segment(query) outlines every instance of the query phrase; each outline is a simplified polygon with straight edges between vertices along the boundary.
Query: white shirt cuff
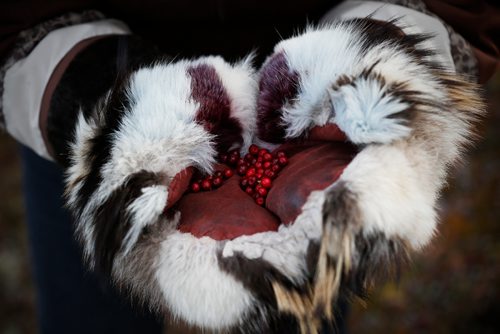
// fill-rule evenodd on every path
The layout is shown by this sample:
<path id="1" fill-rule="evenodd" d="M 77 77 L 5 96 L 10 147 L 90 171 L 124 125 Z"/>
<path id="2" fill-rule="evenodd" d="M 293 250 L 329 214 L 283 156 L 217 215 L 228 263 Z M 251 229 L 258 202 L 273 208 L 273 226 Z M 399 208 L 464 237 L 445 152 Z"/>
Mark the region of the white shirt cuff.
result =
<path id="1" fill-rule="evenodd" d="M 11 66 L 4 77 L 3 107 L 7 131 L 20 142 L 31 148 L 42 157 L 52 160 L 45 146 L 39 126 L 39 117 L 42 99 L 47 84 L 53 71 L 66 54 L 77 44 L 81 41 L 96 36 L 115 34 L 127 34 L 131 32 L 126 25 L 119 21 L 110 19 L 66 27 L 52 31 L 38 44 L 28 56 Z"/>
<path id="2" fill-rule="evenodd" d="M 336 20 L 343 19 L 363 18 L 369 16 L 374 19 L 382 21 L 389 21 L 394 19 L 398 19 L 398 26 L 407 34 L 429 34 L 433 37 L 423 43 L 424 47 L 436 51 L 434 59 L 447 69 L 455 72 L 455 68 L 451 52 L 449 35 L 444 25 L 437 19 L 433 17 L 405 7 L 376 1 L 346 1 L 331 10 L 322 18 L 321 23 L 328 23 Z"/>

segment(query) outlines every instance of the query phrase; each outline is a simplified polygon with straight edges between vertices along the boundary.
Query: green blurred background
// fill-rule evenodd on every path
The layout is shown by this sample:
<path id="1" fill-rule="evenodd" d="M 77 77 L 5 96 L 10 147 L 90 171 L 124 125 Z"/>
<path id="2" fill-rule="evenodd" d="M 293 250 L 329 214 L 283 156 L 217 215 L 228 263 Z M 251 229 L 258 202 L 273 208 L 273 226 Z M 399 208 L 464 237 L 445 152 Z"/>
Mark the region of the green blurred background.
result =
<path id="1" fill-rule="evenodd" d="M 487 118 L 479 129 L 482 139 L 469 153 L 467 162 L 455 169 L 440 204 L 441 214 L 440 232 L 431 245 L 420 254 L 414 257 L 412 263 L 405 270 L 399 282 L 376 286 L 366 303 L 355 302 L 349 315 L 349 332 L 355 333 L 500 333 L 500 76 L 498 72 L 486 87 L 486 95 L 489 105 Z M 0 134 L 0 334 L 36 333 L 36 323 L 35 306 L 36 296 L 30 274 L 30 263 L 23 209 L 21 186 L 22 182 L 16 143 L 5 134 Z"/>

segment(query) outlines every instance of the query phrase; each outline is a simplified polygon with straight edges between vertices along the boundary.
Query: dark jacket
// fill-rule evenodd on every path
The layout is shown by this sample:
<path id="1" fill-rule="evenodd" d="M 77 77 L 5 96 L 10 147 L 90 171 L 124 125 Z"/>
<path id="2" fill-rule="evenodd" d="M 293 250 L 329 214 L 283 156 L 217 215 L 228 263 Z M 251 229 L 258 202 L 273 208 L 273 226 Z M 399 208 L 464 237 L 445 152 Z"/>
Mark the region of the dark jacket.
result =
<path id="1" fill-rule="evenodd" d="M 153 42 L 166 52 L 184 57 L 205 54 L 220 54 L 229 59 L 242 56 L 255 49 L 259 50 L 260 57 L 269 53 L 272 47 L 278 40 L 289 36 L 308 22 L 313 23 L 337 3 L 342 1 L 314 0 L 239 1 L 227 0 L 195 1 L 119 0 L 98 1 L 94 0 L 60 0 L 46 1 L 27 0 L 23 1 L 10 1 L 0 4 L 0 60 L 1 64 L 15 44 L 19 33 L 39 23 L 69 12 L 79 12 L 90 9 L 95 9 L 102 12 L 107 16 L 119 19 L 127 23 L 134 32 Z M 479 63 L 480 82 L 486 81 L 500 64 L 500 4 L 495 0 L 424 0 L 428 8 L 451 26 L 471 43 Z"/>

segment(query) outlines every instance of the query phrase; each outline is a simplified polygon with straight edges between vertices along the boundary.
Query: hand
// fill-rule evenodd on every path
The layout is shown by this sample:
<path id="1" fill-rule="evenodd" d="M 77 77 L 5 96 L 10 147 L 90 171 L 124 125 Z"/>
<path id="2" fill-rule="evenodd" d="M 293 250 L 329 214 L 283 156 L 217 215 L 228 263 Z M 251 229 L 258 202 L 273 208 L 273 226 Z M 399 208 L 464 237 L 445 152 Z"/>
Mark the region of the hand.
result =
<path id="1" fill-rule="evenodd" d="M 418 250 L 429 242 L 436 230 L 436 202 L 449 166 L 457 161 L 463 148 L 473 137 L 471 124 L 477 121 L 484 109 L 476 86 L 465 79 L 443 69 L 435 61 L 431 52 L 423 47 L 424 36 L 406 35 L 392 22 L 382 22 L 369 19 L 358 19 L 307 31 L 302 34 L 279 43 L 260 71 L 258 106 L 258 138 L 274 145 L 291 145 L 298 141 L 311 146 L 291 159 L 291 166 L 275 185 L 275 193 L 268 198 L 268 208 L 287 222 L 293 222 L 292 227 L 313 221 L 322 232 L 305 234 L 309 240 L 307 270 L 294 278 L 297 285 L 273 283 L 278 309 L 294 315 L 303 327 L 315 332 L 324 318 L 332 319 L 331 307 L 341 292 L 361 293 L 379 276 L 396 272 L 412 250 Z M 355 157 L 347 160 L 344 152 L 348 147 L 344 139 L 356 146 Z M 331 177 L 341 169 L 341 177 Z M 275 242 L 271 248 L 280 248 Z"/>
<path id="2" fill-rule="evenodd" d="M 149 285 L 153 292 L 145 288 L 136 289 L 139 294 L 162 294 L 153 287 L 155 279 L 143 275 L 151 275 L 155 268 L 147 266 L 154 258 L 156 238 L 161 237 L 152 233 L 175 228 L 175 218 L 165 216 L 165 212 L 175 205 L 187 189 L 194 170 L 208 173 L 212 171 L 218 152 L 234 147 L 248 147 L 252 139 L 255 123 L 255 85 L 254 74 L 247 60 L 234 65 L 227 64 L 219 57 L 207 57 L 192 61 L 180 61 L 176 63 L 160 64 L 135 71 L 114 86 L 96 106 L 93 114 L 89 117 L 80 114 L 76 127 L 75 139 L 71 146 L 71 164 L 67 171 L 66 188 L 67 201 L 76 219 L 78 237 L 83 241 L 85 254 L 91 266 L 105 273 L 110 274 L 122 284 L 124 280 L 127 285 Z"/>

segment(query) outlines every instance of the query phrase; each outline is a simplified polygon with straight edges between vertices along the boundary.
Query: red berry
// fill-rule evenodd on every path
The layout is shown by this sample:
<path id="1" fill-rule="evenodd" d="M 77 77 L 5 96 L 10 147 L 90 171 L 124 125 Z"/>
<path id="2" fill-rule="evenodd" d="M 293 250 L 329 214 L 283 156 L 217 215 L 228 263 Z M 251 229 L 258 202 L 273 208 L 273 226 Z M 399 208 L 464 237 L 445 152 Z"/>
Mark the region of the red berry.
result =
<path id="1" fill-rule="evenodd" d="M 265 202 L 265 201 L 263 197 L 259 197 L 255 198 L 255 201 L 258 205 L 263 206 Z"/>
<path id="2" fill-rule="evenodd" d="M 269 169 L 267 168 L 271 167 L 272 163 L 269 161 L 265 161 L 263 164 L 263 168 L 265 169 Z"/>
<path id="3" fill-rule="evenodd" d="M 206 179 L 201 182 L 201 188 L 204 190 L 210 190 L 212 186 L 212 182 L 208 179 Z"/>
<path id="4" fill-rule="evenodd" d="M 283 157 L 279 157 L 278 160 L 279 165 L 284 166 L 288 164 L 288 158 L 285 156 L 281 156 Z"/>
<path id="5" fill-rule="evenodd" d="M 214 187 L 218 187 L 221 186 L 223 181 L 221 177 L 215 177 L 212 182 L 212 183 Z"/>
<path id="6" fill-rule="evenodd" d="M 246 172 L 246 176 L 248 177 L 253 176 L 256 174 L 256 169 L 253 167 L 249 168 Z"/>
<path id="7" fill-rule="evenodd" d="M 223 173 L 225 178 L 228 179 L 234 175 L 233 171 L 231 169 L 227 168 L 226 168 Z"/>
<path id="8" fill-rule="evenodd" d="M 247 187 L 248 185 L 248 178 L 242 178 L 240 181 L 240 185 L 243 189 Z"/>
<path id="9" fill-rule="evenodd" d="M 248 185 L 251 186 L 255 185 L 257 182 L 257 178 L 254 176 L 250 176 L 252 177 L 248 177 Z"/>
<path id="10" fill-rule="evenodd" d="M 265 153 L 263 156 L 263 160 L 266 161 L 270 161 L 274 158 L 273 157 L 270 153 Z"/>
<path id="11" fill-rule="evenodd" d="M 249 153 L 253 155 L 257 155 L 259 152 L 259 147 L 256 145 L 252 144 L 249 148 Z"/>
<path id="12" fill-rule="evenodd" d="M 200 184 L 198 183 L 192 183 L 191 186 L 191 191 L 195 193 L 200 191 Z"/>
<path id="13" fill-rule="evenodd" d="M 239 159 L 240 158 L 234 155 L 230 155 L 227 161 L 228 164 L 233 166 L 236 165 Z"/>
<path id="14" fill-rule="evenodd" d="M 264 171 L 264 175 L 272 179 L 274 179 L 276 176 L 275 172 L 271 171 L 273 170 L 268 169 Z"/>
<path id="15" fill-rule="evenodd" d="M 239 165 L 237 169 L 237 173 L 242 176 L 247 172 L 247 168 L 246 165 Z"/>
<path id="16" fill-rule="evenodd" d="M 267 177 L 263 177 L 261 180 L 261 185 L 266 188 L 271 188 L 272 184 L 272 183 L 271 179 Z"/>
<path id="17" fill-rule="evenodd" d="M 250 195 L 252 195 L 254 193 L 254 189 L 252 187 L 248 186 L 247 188 L 246 186 L 245 192 Z"/>
<path id="18" fill-rule="evenodd" d="M 262 187 L 257 188 L 259 189 L 256 188 L 257 193 L 261 196 L 264 197 L 266 196 L 268 192 L 266 188 Z"/>

